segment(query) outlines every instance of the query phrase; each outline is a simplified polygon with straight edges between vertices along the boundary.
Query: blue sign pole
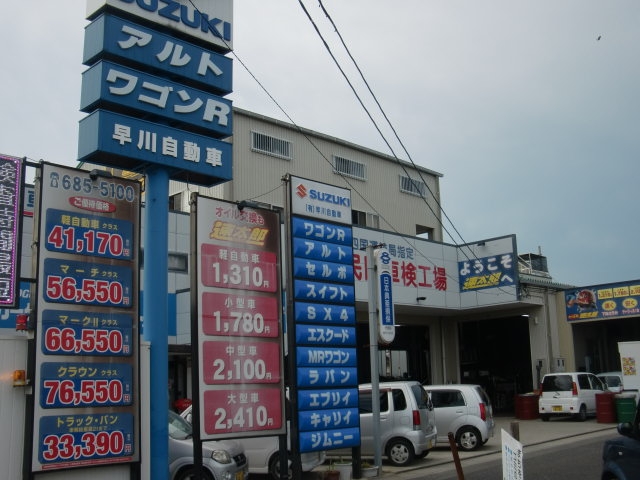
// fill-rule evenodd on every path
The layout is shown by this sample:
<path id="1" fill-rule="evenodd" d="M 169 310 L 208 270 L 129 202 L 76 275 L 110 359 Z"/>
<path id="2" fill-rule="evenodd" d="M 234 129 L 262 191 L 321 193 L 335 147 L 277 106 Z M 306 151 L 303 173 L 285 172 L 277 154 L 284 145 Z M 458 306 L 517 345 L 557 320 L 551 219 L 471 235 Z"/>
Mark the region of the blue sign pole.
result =
<path id="1" fill-rule="evenodd" d="M 151 343 L 150 363 L 150 478 L 157 480 L 168 480 L 168 356 L 168 217 L 169 213 L 168 206 L 169 173 L 164 167 L 147 168 L 146 176 L 145 227 L 144 250 L 144 264 L 143 277 L 145 294 L 143 300 L 143 326 L 145 339 Z"/>

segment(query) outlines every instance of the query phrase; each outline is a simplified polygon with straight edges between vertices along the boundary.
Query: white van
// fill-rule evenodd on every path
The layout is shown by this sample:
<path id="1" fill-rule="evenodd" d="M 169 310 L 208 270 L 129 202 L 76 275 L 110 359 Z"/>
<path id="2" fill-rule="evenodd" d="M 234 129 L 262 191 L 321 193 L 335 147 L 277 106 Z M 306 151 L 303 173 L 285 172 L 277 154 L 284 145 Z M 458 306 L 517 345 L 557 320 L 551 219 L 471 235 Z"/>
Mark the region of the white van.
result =
<path id="1" fill-rule="evenodd" d="M 602 381 L 594 374 L 583 372 L 563 372 L 544 375 L 541 386 L 541 393 L 539 399 L 539 413 L 542 421 L 548 421 L 551 416 L 565 416 L 570 415 L 580 421 L 584 421 L 587 417 L 596 415 L 596 394 L 607 390 Z"/>

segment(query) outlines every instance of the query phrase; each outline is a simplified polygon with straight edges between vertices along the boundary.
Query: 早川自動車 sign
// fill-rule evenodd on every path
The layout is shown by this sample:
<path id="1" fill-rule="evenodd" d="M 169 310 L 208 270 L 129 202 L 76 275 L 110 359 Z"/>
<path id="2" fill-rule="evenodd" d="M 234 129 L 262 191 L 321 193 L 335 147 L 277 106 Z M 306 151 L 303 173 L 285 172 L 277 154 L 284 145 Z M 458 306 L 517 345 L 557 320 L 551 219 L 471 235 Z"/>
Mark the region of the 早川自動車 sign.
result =
<path id="1" fill-rule="evenodd" d="M 232 144 L 206 136 L 150 122 L 104 110 L 97 110 L 80 121 L 79 158 L 90 158 L 101 164 L 108 163 L 116 167 L 132 170 L 142 162 L 153 163 L 177 170 L 171 178 L 198 184 L 207 184 L 211 177 L 229 181 L 232 177 Z"/>
<path id="2" fill-rule="evenodd" d="M 197 8 L 188 2 L 158 0 L 87 0 L 87 17 L 93 21 L 86 29 L 83 63 L 90 67 L 83 74 L 80 110 L 89 114 L 80 123 L 78 159 L 83 162 L 138 171 L 148 165 L 160 165 L 168 171 L 172 179 L 208 186 L 230 180 L 232 176 L 231 143 L 221 141 L 232 135 L 232 102 L 223 97 L 232 91 L 232 61 L 223 54 L 231 50 L 232 0 L 210 0 L 199 2 Z"/>

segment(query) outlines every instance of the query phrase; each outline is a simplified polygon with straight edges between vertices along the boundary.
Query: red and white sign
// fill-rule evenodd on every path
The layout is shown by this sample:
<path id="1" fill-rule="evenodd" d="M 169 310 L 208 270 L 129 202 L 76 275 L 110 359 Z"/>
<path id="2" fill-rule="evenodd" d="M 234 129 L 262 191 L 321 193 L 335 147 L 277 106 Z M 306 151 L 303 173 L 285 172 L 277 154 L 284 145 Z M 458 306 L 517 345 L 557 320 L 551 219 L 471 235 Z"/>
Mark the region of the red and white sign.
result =
<path id="1" fill-rule="evenodd" d="M 202 440 L 284 434 L 286 430 L 284 403 L 283 335 L 281 325 L 280 248 L 280 221 L 278 212 L 246 207 L 240 210 L 237 204 L 196 196 L 196 231 L 193 235 L 197 244 L 193 246 L 198 253 L 196 273 L 198 306 L 197 310 L 199 374 L 198 384 L 199 396 L 195 405 L 200 414 L 199 426 Z"/>

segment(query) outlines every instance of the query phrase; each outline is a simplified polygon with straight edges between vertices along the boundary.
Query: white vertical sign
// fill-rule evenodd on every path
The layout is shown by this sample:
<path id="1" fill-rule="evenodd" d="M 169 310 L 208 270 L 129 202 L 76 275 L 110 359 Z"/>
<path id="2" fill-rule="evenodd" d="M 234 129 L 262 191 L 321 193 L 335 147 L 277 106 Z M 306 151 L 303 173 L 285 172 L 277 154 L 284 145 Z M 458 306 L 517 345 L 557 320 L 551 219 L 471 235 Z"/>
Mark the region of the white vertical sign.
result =
<path id="1" fill-rule="evenodd" d="M 523 445 L 503 429 L 501 430 L 502 448 L 502 460 L 503 480 L 523 480 Z"/>
<path id="2" fill-rule="evenodd" d="M 388 344 L 394 340 L 395 336 L 395 321 L 392 288 L 393 282 L 391 272 L 391 257 L 386 247 L 379 247 L 374 250 L 374 254 L 376 265 L 377 276 L 378 312 L 378 338 L 381 343 Z"/>

